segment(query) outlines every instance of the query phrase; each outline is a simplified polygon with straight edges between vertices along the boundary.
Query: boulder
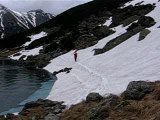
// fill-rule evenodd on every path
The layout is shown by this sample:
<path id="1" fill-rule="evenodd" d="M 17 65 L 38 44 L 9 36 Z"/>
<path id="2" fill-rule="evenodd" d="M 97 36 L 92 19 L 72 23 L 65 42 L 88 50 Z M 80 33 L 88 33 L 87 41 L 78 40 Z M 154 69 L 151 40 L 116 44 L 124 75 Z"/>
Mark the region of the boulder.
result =
<path id="1" fill-rule="evenodd" d="M 101 106 L 105 106 L 112 107 L 117 106 L 120 102 L 120 100 L 118 96 L 112 94 L 107 97 L 105 98 L 104 99 L 100 104 Z"/>
<path id="2" fill-rule="evenodd" d="M 95 101 L 95 102 L 98 101 L 102 100 L 104 98 L 98 93 L 92 93 L 88 94 L 88 96 L 86 98 L 86 102 Z"/>
<path id="3" fill-rule="evenodd" d="M 139 40 L 137 41 L 140 41 L 144 39 L 151 31 L 147 29 L 145 29 L 141 31 L 139 35 Z"/>
<path id="4" fill-rule="evenodd" d="M 53 74 L 54 76 L 58 74 L 63 72 L 67 73 L 71 73 L 69 72 L 73 69 L 71 68 L 66 68 L 68 67 L 65 68 L 58 71 L 54 71 Z"/>
<path id="5" fill-rule="evenodd" d="M 147 94 L 153 91 L 153 88 L 151 83 L 143 81 L 133 81 L 132 83 L 131 81 L 127 87 L 126 91 L 122 94 L 124 96 L 124 100 L 125 99 L 140 100 L 141 99 Z"/>
<path id="6" fill-rule="evenodd" d="M 152 26 L 156 23 L 154 19 L 151 17 L 147 16 L 143 16 L 139 18 L 138 23 L 139 24 L 144 27 L 147 28 Z"/>

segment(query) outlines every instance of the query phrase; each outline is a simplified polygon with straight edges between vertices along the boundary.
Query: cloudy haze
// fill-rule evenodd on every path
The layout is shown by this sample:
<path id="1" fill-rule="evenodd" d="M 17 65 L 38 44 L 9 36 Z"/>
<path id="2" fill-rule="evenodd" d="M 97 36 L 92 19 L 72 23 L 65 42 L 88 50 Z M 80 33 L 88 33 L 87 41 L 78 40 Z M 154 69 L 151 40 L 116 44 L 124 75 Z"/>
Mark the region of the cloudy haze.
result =
<path id="1" fill-rule="evenodd" d="M 0 4 L 1 4 L 9 8 L 10 9 L 21 12 L 25 12 L 36 9 L 41 9 L 45 11 L 46 12 L 52 13 L 52 14 L 56 15 L 74 6 L 85 3 L 93 0 L 0 0 Z"/>

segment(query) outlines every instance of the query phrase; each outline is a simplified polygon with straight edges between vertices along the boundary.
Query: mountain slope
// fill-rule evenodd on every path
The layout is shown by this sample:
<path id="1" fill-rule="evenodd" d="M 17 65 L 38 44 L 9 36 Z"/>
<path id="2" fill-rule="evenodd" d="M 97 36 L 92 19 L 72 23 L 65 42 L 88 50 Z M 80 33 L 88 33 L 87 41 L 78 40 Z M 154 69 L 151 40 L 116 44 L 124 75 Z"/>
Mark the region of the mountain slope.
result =
<path id="1" fill-rule="evenodd" d="M 123 92 L 126 88 L 129 82 L 132 81 L 144 80 L 147 81 L 154 81 L 159 80 L 160 76 L 159 71 L 160 73 L 160 68 L 159 64 L 160 54 L 159 50 L 160 42 L 159 40 L 160 34 L 159 28 L 160 20 L 159 12 L 160 8 L 160 3 L 156 0 L 153 1 L 147 0 L 142 4 L 150 3 L 151 4 L 155 3 L 155 9 L 147 15 L 153 17 L 157 23 L 153 27 L 148 28 L 151 32 L 146 38 L 139 42 L 139 33 L 138 33 L 119 45 L 109 51 L 99 55 L 94 56 L 94 49 L 98 48 L 102 48 L 107 42 L 120 35 L 124 33 L 129 26 L 124 27 L 121 25 L 114 28 L 117 32 L 99 41 L 99 43 L 92 47 L 86 48 L 88 49 L 79 50 L 78 55 L 78 62 L 74 62 L 73 55 L 73 51 L 72 51 L 57 58 L 53 59 L 49 65 L 44 68 L 52 72 L 57 71 L 63 68 L 67 67 L 72 69 L 69 74 L 61 73 L 57 75 L 58 79 L 54 85 L 48 99 L 61 101 L 62 99 L 65 103 L 69 105 L 77 103 L 81 101 L 86 97 L 88 93 L 93 92 L 98 92 L 103 95 L 107 95 L 111 93 L 115 94 L 119 94 Z M 134 0 L 126 5 L 126 6 L 141 2 L 140 0 Z"/>
<path id="2" fill-rule="evenodd" d="M 25 62 L 35 62 L 35 66 L 42 67 L 47 64 L 47 66 L 43 68 L 51 72 L 64 71 L 63 68 L 72 68 L 69 73 L 62 72 L 57 75 L 58 79 L 55 83 L 48 98 L 48 99 L 60 101 L 65 101 L 65 104 L 69 105 L 77 103 L 81 101 L 91 92 L 98 92 L 103 95 L 107 95 L 111 93 L 115 94 L 119 94 L 123 92 L 127 86 L 130 81 L 146 80 L 150 81 L 154 81 L 159 80 L 160 75 L 159 56 L 160 56 L 159 49 L 160 43 L 158 38 L 160 37 L 159 30 L 160 18 L 159 14 L 160 7 L 160 3 L 156 0 L 146 0 L 145 2 L 141 2 L 141 0 L 134 0 L 127 3 L 123 6 L 120 6 L 111 11 L 110 10 L 111 14 L 102 16 L 90 16 L 78 24 L 78 27 L 70 28 L 66 30 L 60 31 L 62 30 L 59 26 L 53 27 L 49 33 L 42 32 L 42 31 L 29 37 L 32 42 L 27 46 L 23 45 L 28 49 L 26 50 L 24 49 L 17 53 L 10 56 L 13 59 L 19 59 Z M 75 47 L 71 49 L 77 48 L 82 50 L 78 50 L 78 62 L 74 62 L 73 55 L 73 49 L 72 51 L 65 49 L 60 49 L 62 41 L 66 44 L 70 42 L 73 38 L 76 39 L 73 43 L 75 43 Z M 127 33 L 126 36 L 123 36 L 124 41 L 120 42 L 120 44 L 116 44 L 117 40 L 112 43 L 114 47 L 108 51 L 103 51 L 100 55 L 95 55 L 95 49 L 103 49 L 104 46 L 109 47 L 107 43 L 124 34 Z M 103 27 L 116 32 L 111 32 L 111 34 L 99 35 L 99 33 L 106 33 L 102 29 Z M 151 33 L 144 35 L 142 41 L 140 38 L 143 30 L 147 30 Z M 93 39 L 89 40 L 87 39 L 93 37 L 97 37 L 95 41 Z M 130 36 L 130 32 L 135 33 Z M 47 47 L 48 52 L 44 52 Z M 38 63 L 43 66 L 38 66 L 37 63 Z M 104 17 L 106 19 L 99 19 Z M 90 37 L 85 37 L 88 35 Z M 107 27 L 103 26 L 107 25 Z"/>
<path id="3" fill-rule="evenodd" d="M 22 32 L 25 30 L 30 29 L 39 25 L 49 20 L 54 17 L 51 14 L 47 13 L 45 13 L 41 10 L 33 10 L 26 13 L 22 13 L 11 10 L 2 5 L 0 5 L 0 38 L 2 38 L 10 36 L 17 33 Z"/>

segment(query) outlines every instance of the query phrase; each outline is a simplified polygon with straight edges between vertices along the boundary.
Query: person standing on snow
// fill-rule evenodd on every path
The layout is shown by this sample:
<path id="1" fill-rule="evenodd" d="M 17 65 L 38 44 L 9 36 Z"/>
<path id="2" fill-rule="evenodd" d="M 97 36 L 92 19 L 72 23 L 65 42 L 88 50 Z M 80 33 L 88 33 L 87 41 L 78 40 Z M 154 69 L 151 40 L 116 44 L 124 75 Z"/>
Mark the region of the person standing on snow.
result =
<path id="1" fill-rule="evenodd" d="M 74 53 L 74 59 L 76 63 L 77 60 L 77 51 L 79 50 L 75 50 Z"/>

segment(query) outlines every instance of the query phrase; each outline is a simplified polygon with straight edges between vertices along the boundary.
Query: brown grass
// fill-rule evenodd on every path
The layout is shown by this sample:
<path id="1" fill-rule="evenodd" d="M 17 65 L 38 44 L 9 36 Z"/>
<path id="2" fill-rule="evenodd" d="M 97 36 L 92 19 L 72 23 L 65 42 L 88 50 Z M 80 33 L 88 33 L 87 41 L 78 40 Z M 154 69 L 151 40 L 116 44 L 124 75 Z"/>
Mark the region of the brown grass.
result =
<path id="1" fill-rule="evenodd" d="M 146 95 L 143 99 L 138 101 L 134 100 L 129 100 L 127 101 L 129 104 L 121 108 L 110 108 L 110 113 L 108 118 L 105 119 L 108 120 L 160 120 L 160 82 L 155 82 L 154 84 L 153 82 L 154 91 L 149 94 Z M 63 113 L 61 120 L 88 120 L 86 116 L 88 114 L 86 114 L 90 109 L 95 107 L 98 103 L 87 103 L 84 102 L 80 103 L 71 107 L 71 108 Z M 123 100 L 122 98 L 121 103 Z"/>
<path id="2" fill-rule="evenodd" d="M 80 103 L 76 105 L 71 106 L 71 108 L 63 113 L 61 119 L 62 120 L 86 120 L 87 118 L 86 119 L 87 113 L 89 110 L 97 105 L 97 103 L 93 102 L 88 103 L 84 102 L 83 102 L 81 103 Z"/>

